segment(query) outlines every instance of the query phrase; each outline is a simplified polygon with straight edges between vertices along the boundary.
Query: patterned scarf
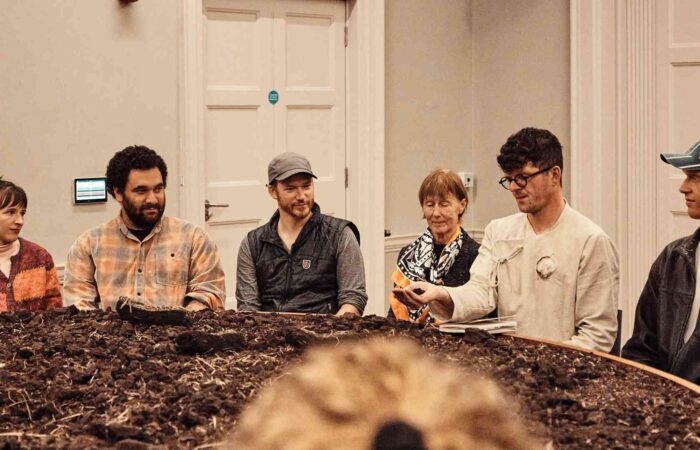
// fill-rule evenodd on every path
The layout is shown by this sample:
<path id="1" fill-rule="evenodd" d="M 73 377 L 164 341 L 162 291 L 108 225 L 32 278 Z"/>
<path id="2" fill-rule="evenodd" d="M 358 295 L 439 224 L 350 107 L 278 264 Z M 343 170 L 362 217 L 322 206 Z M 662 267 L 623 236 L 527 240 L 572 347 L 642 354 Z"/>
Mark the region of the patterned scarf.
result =
<path id="1" fill-rule="evenodd" d="M 403 288 L 416 281 L 425 281 L 435 284 L 441 285 L 443 277 L 448 273 L 455 261 L 461 249 L 464 238 L 464 233 L 460 227 L 455 232 L 443 249 L 436 262 L 435 257 L 433 236 L 429 229 L 416 239 L 403 253 L 392 273 L 392 279 L 397 287 Z M 428 303 L 415 310 L 410 309 L 391 295 L 391 307 L 397 319 L 415 322 L 433 322 L 434 318 L 430 315 Z"/>

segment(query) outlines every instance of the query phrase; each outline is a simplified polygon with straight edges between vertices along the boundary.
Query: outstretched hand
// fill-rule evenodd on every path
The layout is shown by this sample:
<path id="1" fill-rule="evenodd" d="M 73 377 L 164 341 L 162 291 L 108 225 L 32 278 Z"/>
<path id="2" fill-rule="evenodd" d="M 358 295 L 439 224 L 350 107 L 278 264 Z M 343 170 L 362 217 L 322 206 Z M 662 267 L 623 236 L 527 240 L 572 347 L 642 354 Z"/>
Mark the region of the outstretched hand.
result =
<path id="1" fill-rule="evenodd" d="M 414 282 L 404 288 L 397 288 L 392 289 L 392 292 L 396 298 L 411 309 L 417 309 L 424 304 L 434 301 L 429 292 L 431 288 L 436 286 L 426 282 Z"/>
<path id="2" fill-rule="evenodd" d="M 454 305 L 447 291 L 441 287 L 427 282 L 414 282 L 403 288 L 395 288 L 391 291 L 397 299 L 411 309 L 417 309 L 423 305 L 430 303 L 432 309 L 439 315 L 445 317 L 451 317 L 454 307 Z"/>

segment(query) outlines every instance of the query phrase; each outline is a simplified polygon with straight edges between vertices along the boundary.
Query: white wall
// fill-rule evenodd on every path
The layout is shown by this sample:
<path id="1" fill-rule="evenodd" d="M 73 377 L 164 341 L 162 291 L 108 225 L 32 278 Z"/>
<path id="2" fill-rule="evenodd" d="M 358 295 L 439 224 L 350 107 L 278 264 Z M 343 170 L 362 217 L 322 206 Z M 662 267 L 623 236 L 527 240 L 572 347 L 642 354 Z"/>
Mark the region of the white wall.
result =
<path id="1" fill-rule="evenodd" d="M 473 154 L 477 182 L 474 205 L 475 225 L 482 229 L 490 220 L 518 211 L 511 195 L 496 183 L 503 175 L 495 161 L 500 149 L 510 135 L 527 126 L 549 129 L 558 137 L 564 149 L 564 194 L 569 192 L 570 178 L 568 172 L 570 133 L 569 0 L 473 0 L 474 97 Z"/>
<path id="2" fill-rule="evenodd" d="M 515 212 L 516 208 L 511 196 L 496 183 L 502 174 L 496 163 L 496 156 L 509 135 L 526 126 L 545 127 L 558 136 L 564 148 L 565 169 L 564 192 L 569 193 L 570 180 L 567 176 L 570 136 L 569 0 L 441 0 L 428 2 L 420 0 L 386 0 L 386 138 L 385 221 L 393 236 L 416 234 L 425 227 L 417 200 L 417 192 L 422 180 L 432 168 L 442 167 L 475 172 L 476 186 L 470 193 L 470 206 L 464 221 L 465 228 L 483 228 L 490 220 Z"/>
<path id="3" fill-rule="evenodd" d="M 393 235 L 414 234 L 425 228 L 417 195 L 421 182 L 432 169 L 449 168 L 459 171 L 472 169 L 473 163 L 471 144 L 472 134 L 472 42 L 469 0 L 386 0 L 385 58 L 385 223 Z M 472 222 L 469 210 L 463 221 L 468 228 Z"/>
<path id="4" fill-rule="evenodd" d="M 0 20 L 0 174 L 24 187 L 30 199 L 23 236 L 44 246 L 52 253 L 57 264 L 63 264 L 69 246 L 80 232 L 109 219 L 119 210 L 116 203 L 111 197 L 106 206 L 72 206 L 72 179 L 76 177 L 103 176 L 109 158 L 127 145 L 142 144 L 155 149 L 166 161 L 170 171 L 167 193 L 167 214 L 178 214 L 178 163 L 177 66 L 179 25 L 178 3 L 171 0 L 145 0 L 124 7 L 116 0 L 23 0 L 2 2 Z"/>

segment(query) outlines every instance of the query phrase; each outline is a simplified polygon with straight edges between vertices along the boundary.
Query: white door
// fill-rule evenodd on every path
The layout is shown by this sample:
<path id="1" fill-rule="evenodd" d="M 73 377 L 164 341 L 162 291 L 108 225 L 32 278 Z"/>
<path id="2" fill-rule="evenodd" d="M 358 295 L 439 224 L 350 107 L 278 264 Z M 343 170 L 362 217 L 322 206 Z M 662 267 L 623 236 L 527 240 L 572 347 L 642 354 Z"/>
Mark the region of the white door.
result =
<path id="1" fill-rule="evenodd" d="M 700 0 L 665 0 L 657 3 L 657 78 L 656 82 L 658 106 L 657 127 L 657 140 L 659 152 L 683 153 L 700 139 L 700 54 Z M 679 170 L 658 160 L 658 188 L 657 206 L 658 210 L 657 237 L 658 250 L 677 238 L 690 234 L 700 225 L 700 221 L 694 220 L 688 216 L 683 196 L 678 190 L 684 174 Z"/>
<path id="2" fill-rule="evenodd" d="M 346 157 L 345 122 L 345 2 L 337 0 L 205 0 L 203 11 L 204 30 L 205 130 L 206 198 L 212 204 L 230 206 L 210 208 L 211 217 L 207 222 L 206 230 L 217 243 L 226 275 L 227 308 L 234 307 L 236 263 L 239 244 L 248 231 L 265 223 L 277 207 L 267 193 L 267 164 L 275 155 L 285 151 L 294 151 L 307 156 L 316 175 L 316 199 L 324 213 L 346 217 L 345 178 Z M 270 91 L 277 91 L 276 105 L 270 101 Z"/>

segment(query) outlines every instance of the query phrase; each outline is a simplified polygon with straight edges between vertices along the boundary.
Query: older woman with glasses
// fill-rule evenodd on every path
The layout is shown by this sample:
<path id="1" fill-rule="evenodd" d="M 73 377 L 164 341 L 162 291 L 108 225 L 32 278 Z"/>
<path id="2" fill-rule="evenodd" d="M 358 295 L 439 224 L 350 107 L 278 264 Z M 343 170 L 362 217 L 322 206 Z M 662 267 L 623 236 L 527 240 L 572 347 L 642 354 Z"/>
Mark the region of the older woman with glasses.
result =
<path id="1" fill-rule="evenodd" d="M 411 244 L 402 249 L 392 274 L 394 285 L 402 288 L 415 281 L 427 281 L 433 284 L 452 286 L 460 286 L 469 281 L 469 270 L 478 253 L 479 245 L 460 226 L 462 217 L 466 210 L 468 203 L 467 191 L 458 175 L 451 170 L 440 169 L 432 171 L 423 181 L 418 196 L 424 217 L 429 228 Z M 416 309 L 410 309 L 390 294 L 391 307 L 387 316 L 403 320 L 418 322 L 433 321 L 428 304 Z"/>
<path id="2" fill-rule="evenodd" d="M 20 187 L 0 177 L 0 312 L 12 312 L 20 310 L 36 310 L 63 307 L 56 270 L 51 256 L 43 247 L 18 237 L 23 226 L 28 203 L 25 191 Z"/>

